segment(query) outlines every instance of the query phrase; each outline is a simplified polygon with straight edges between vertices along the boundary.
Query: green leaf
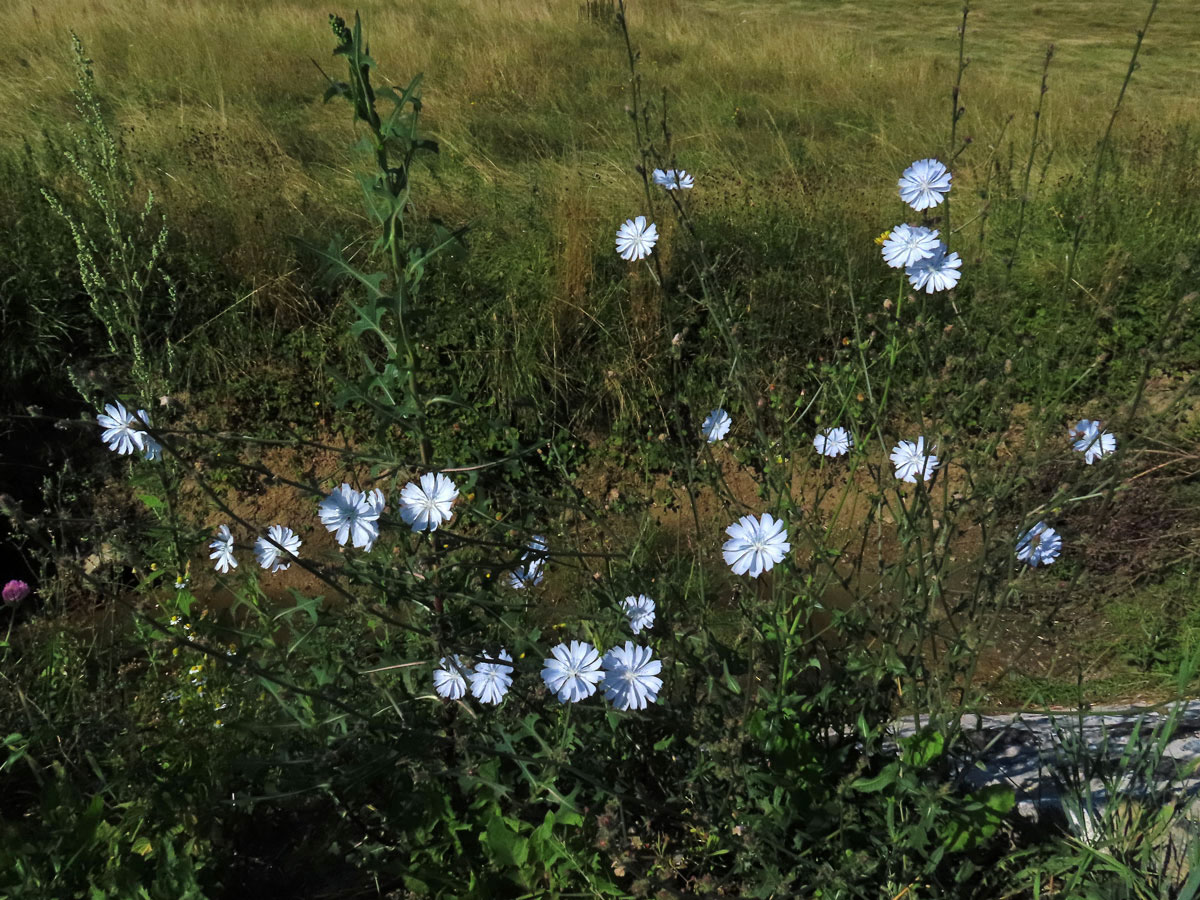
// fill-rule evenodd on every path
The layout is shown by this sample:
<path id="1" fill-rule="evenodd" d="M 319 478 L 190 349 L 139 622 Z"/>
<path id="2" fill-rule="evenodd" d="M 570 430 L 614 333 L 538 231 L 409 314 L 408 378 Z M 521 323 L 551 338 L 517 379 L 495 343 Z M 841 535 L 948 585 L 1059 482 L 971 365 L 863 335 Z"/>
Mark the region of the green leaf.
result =
<path id="1" fill-rule="evenodd" d="M 358 281 L 367 288 L 369 297 L 374 300 L 386 299 L 388 295 L 382 289 L 382 281 L 386 278 L 386 273 L 375 273 L 368 275 L 353 267 L 343 256 L 337 240 L 331 240 L 328 247 L 323 250 L 296 236 L 289 236 L 289 240 L 302 251 L 314 257 L 318 262 L 323 263 L 323 276 L 327 284 L 332 285 L 341 279 L 347 278 Z"/>
<path id="2" fill-rule="evenodd" d="M 851 788 L 860 792 L 870 793 L 883 791 L 896 782 L 899 766 L 895 761 L 887 765 L 879 774 L 871 778 L 857 780 L 851 784 Z"/>
<path id="3" fill-rule="evenodd" d="M 499 865 L 519 868 L 524 865 L 528 857 L 529 848 L 528 839 L 522 837 L 509 827 L 501 817 L 493 816 L 489 822 L 484 838 L 490 855 L 495 863 Z"/>
<path id="4" fill-rule="evenodd" d="M 161 510 L 165 508 L 165 504 L 161 499 L 149 494 L 140 494 L 136 497 L 148 508 L 155 511 Z"/>
<path id="5" fill-rule="evenodd" d="M 906 765 L 924 769 L 943 754 L 945 738 L 940 732 L 932 732 L 924 731 L 909 738 L 898 741 L 903 748 L 901 758 Z"/>

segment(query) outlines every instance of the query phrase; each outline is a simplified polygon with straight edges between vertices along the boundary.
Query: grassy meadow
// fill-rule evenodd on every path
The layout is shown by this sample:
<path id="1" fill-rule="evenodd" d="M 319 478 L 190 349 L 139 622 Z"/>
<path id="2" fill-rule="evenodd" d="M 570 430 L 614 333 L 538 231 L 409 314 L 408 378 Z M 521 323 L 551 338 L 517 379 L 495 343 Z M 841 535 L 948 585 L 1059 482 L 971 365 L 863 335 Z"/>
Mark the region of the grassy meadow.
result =
<path id="1" fill-rule="evenodd" d="M 0 580 L 25 579 L 34 594 L 0 610 L 0 897 L 755 897 L 886 898 L 1197 897 L 1200 869 L 1167 871 L 1181 812 L 1165 801 L 1135 827 L 1104 818 L 1101 844 L 1063 822 L 1022 823 L 1010 791 L 952 789 L 964 711 L 1155 702 L 1194 692 L 1200 620 L 1200 67 L 1200 22 L 1184 0 L 894 5 L 872 0 L 634 0 L 626 13 L 604 0 L 419 0 L 359 5 L 378 115 L 389 123 L 392 173 L 381 173 L 358 81 L 322 100 L 361 46 L 302 3 L 59 1 L 8 6 L 0 45 L 0 303 L 0 368 L 6 381 L 0 503 L 9 531 Z M 658 602 L 658 623 L 639 637 L 663 661 L 661 698 L 641 712 L 558 702 L 538 684 L 538 665 L 557 641 L 625 642 L 621 600 L 645 592 Z M 922 294 L 879 257 L 884 232 L 921 218 L 963 261 L 954 290 Z M 437 698 L 430 673 L 456 652 L 482 658 L 504 646 L 522 675 L 501 706 Z M 340 483 L 384 490 L 389 504 L 374 552 L 341 547 L 317 519 L 316 505 Z M 769 511 L 788 523 L 787 560 L 761 579 L 732 574 L 720 555 L 728 523 Z M 450 525 L 414 534 L 399 515 L 401 487 L 432 470 L 451 474 L 459 491 Z M 119 396 L 166 448 L 161 462 L 115 456 L 97 439 L 96 414 Z M 900 173 L 933 156 L 954 174 L 947 201 L 919 216 L 896 196 Z M 289 571 L 259 570 L 247 547 L 275 523 L 295 528 L 304 545 Z M 942 462 L 929 485 L 896 480 L 888 451 L 923 434 Z M 1038 569 L 1015 560 L 1016 536 L 1042 520 L 1063 535 L 1062 557 Z M 617 226 L 639 214 L 658 224 L 649 260 L 627 263 L 613 251 Z M 1115 434 L 1117 451 L 1086 466 L 1065 434 L 1083 418 Z M 208 547 L 219 525 L 234 524 L 240 567 L 215 574 Z M 851 430 L 854 450 L 841 459 L 815 454 L 812 438 L 833 425 Z M 696 187 L 669 194 L 642 177 L 655 167 L 687 169 Z M 543 582 L 514 590 L 508 573 L 538 562 L 538 539 L 550 542 Z M 896 750 L 886 724 L 915 711 L 928 727 Z M 718 406 L 734 419 L 728 439 L 706 444 L 700 424 Z M 390 105 L 420 72 L 420 104 Z M 396 202 L 393 234 L 369 204 Z"/>

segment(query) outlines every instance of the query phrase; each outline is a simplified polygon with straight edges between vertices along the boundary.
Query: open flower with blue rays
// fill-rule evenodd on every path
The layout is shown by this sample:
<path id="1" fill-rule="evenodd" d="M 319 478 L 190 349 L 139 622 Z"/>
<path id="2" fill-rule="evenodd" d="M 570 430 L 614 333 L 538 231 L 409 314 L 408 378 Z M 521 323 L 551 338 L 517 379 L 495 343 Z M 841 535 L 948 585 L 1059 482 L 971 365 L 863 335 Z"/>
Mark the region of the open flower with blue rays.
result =
<path id="1" fill-rule="evenodd" d="M 643 593 L 636 596 L 627 596 L 623 602 L 622 607 L 628 619 L 632 631 L 636 636 L 643 629 L 650 629 L 654 624 L 656 606 L 654 601 Z"/>
<path id="2" fill-rule="evenodd" d="M 902 175 L 898 183 L 900 198 L 918 212 L 941 204 L 951 187 L 951 174 L 941 162 L 931 157 L 913 163 Z"/>
<path id="3" fill-rule="evenodd" d="M 290 566 L 290 558 L 298 556 L 298 551 L 302 543 L 301 539 L 289 528 L 277 524 L 269 527 L 267 538 L 260 537 L 255 542 L 255 553 L 257 560 L 263 569 L 270 569 L 272 573 L 287 570 Z M 286 558 L 288 562 L 280 562 Z"/>
<path id="4" fill-rule="evenodd" d="M 1061 554 L 1062 540 L 1053 528 L 1049 528 L 1044 521 L 1040 521 L 1019 537 L 1016 549 L 1018 560 L 1027 561 L 1031 567 L 1050 564 Z"/>
<path id="5" fill-rule="evenodd" d="M 956 252 L 947 254 L 947 246 L 938 241 L 936 252 L 927 258 L 916 261 L 906 268 L 906 274 L 914 290 L 931 293 L 952 289 L 958 282 L 961 276 L 961 260 Z"/>
<path id="6" fill-rule="evenodd" d="M 912 226 L 901 224 L 892 229 L 883 243 L 882 250 L 883 257 L 888 266 L 895 268 L 904 268 L 934 256 L 940 243 L 938 239 L 939 232 L 923 226 Z"/>
<path id="7" fill-rule="evenodd" d="M 501 701 L 511 686 L 513 667 L 500 661 L 512 662 L 512 657 L 502 648 L 495 661 L 478 663 L 469 677 L 471 693 L 482 703 L 497 704 Z"/>
<path id="8" fill-rule="evenodd" d="M 652 223 L 647 223 L 645 216 L 638 216 L 627 221 L 618 228 L 616 239 L 616 249 L 620 256 L 627 261 L 638 261 L 649 255 L 657 241 L 658 235 L 656 225 Z"/>
<path id="9" fill-rule="evenodd" d="M 722 439 L 727 435 L 731 427 L 732 420 L 728 413 L 719 407 L 711 411 L 702 424 L 702 432 L 708 443 L 712 443 Z"/>
<path id="10" fill-rule="evenodd" d="M 464 673 L 466 668 L 457 654 L 448 658 L 444 656 L 439 662 L 440 668 L 434 671 L 433 678 L 434 688 L 438 695 L 446 699 L 453 700 L 461 699 L 467 691 L 467 682 Z"/>
<path id="11" fill-rule="evenodd" d="M 1069 431 L 1069 436 L 1074 438 L 1078 435 L 1079 439 L 1074 441 L 1073 448 L 1077 451 L 1084 453 L 1086 464 L 1091 465 L 1094 461 L 1114 452 L 1116 448 L 1116 437 L 1110 433 L 1101 431 L 1101 423 L 1097 420 L 1082 420 Z"/>
<path id="12" fill-rule="evenodd" d="M 459 492 L 451 479 L 441 473 L 424 473 L 418 482 L 409 482 L 401 491 L 401 505 L 400 514 L 404 522 L 411 525 L 413 531 L 427 530 L 434 531 L 442 524 L 450 520 L 453 514 L 451 507 Z"/>
<path id="13" fill-rule="evenodd" d="M 543 580 L 543 567 L 548 546 L 545 537 L 534 535 L 528 546 L 529 550 L 521 558 L 521 565 L 510 574 L 509 579 L 510 586 L 515 589 L 538 586 Z"/>
<path id="14" fill-rule="evenodd" d="M 105 414 L 97 415 L 97 421 L 104 430 L 101 437 L 111 450 L 121 455 L 125 455 L 144 450 L 146 434 L 139 427 L 139 421 L 119 402 L 105 405 Z M 138 417 L 144 421 L 148 418 L 145 410 L 138 410 Z"/>
<path id="15" fill-rule="evenodd" d="M 813 441 L 814 447 L 820 454 L 831 457 L 846 454 L 852 445 L 852 439 L 848 431 L 841 427 L 835 427 L 815 436 Z"/>
<path id="16" fill-rule="evenodd" d="M 223 524 L 218 529 L 216 538 L 208 546 L 213 550 L 209 558 L 215 561 L 214 568 L 222 574 L 227 574 L 230 568 L 235 568 L 239 565 L 233 555 L 234 540 L 228 525 Z"/>
<path id="17" fill-rule="evenodd" d="M 790 549 L 783 520 L 776 520 L 767 512 L 758 520 L 749 515 L 741 517 L 739 521 L 727 527 L 726 532 L 731 538 L 723 544 L 723 558 L 735 575 L 748 574 L 755 579 L 781 561 Z"/>
<path id="18" fill-rule="evenodd" d="M 544 660 L 545 666 L 541 674 L 544 682 L 551 692 L 555 693 L 561 703 L 574 703 L 593 695 L 602 677 L 600 654 L 591 644 L 572 640 L 569 646 L 564 642 L 551 650 L 551 657 Z"/>
<path id="19" fill-rule="evenodd" d="M 655 169 L 652 174 L 652 181 L 668 190 L 685 189 L 691 189 L 694 185 L 694 177 L 683 170 L 667 169 L 669 170 Z"/>
<path id="20" fill-rule="evenodd" d="M 354 547 L 361 548 L 369 552 L 379 535 L 377 520 L 379 513 L 372 501 L 367 495 L 344 483 L 320 503 L 319 517 L 323 525 L 334 534 L 339 545 L 345 546 L 348 540 L 352 541 Z"/>
<path id="21" fill-rule="evenodd" d="M 660 675 L 662 663 L 653 659 L 653 651 L 648 647 L 638 647 L 628 640 L 623 647 L 614 647 L 605 654 L 603 661 L 604 676 L 603 683 L 606 698 L 618 709 L 645 709 L 649 703 L 655 702 L 663 684 Z"/>
<path id="22" fill-rule="evenodd" d="M 917 475 L 921 475 L 923 481 L 929 481 L 940 463 L 937 456 L 925 453 L 924 438 L 919 436 L 916 442 L 902 441 L 891 451 L 890 459 L 895 467 L 895 477 L 909 483 L 916 483 Z"/>

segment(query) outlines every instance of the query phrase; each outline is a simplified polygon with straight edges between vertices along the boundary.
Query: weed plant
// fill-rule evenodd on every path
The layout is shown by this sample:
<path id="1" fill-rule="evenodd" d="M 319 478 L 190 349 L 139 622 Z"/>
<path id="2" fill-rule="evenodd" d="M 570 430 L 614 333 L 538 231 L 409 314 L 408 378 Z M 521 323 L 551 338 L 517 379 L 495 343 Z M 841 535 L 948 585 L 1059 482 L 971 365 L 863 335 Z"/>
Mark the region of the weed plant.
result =
<path id="1" fill-rule="evenodd" d="M 1041 121 L 1052 58 L 1047 52 L 1026 157 L 1006 156 L 1000 139 L 962 176 L 982 142 L 962 133 L 970 84 L 963 8 L 947 143 L 915 118 L 902 143 L 951 166 L 954 202 L 921 216 L 964 261 L 956 290 L 925 294 L 882 264 L 871 238 L 911 212 L 823 199 L 797 219 L 792 194 L 820 171 L 854 199 L 891 192 L 894 177 L 819 158 L 820 109 L 812 142 L 791 147 L 768 107 L 732 107 L 737 141 L 687 152 L 671 129 L 709 120 L 649 70 L 624 3 L 584 5 L 573 42 L 611 58 L 609 107 L 624 111 L 633 153 L 607 147 L 608 125 L 576 149 L 613 197 L 598 198 L 562 165 L 563 185 L 487 184 L 479 158 L 467 167 L 454 120 L 426 114 L 420 75 L 400 86 L 384 84 L 360 23 L 329 17 L 346 81 L 328 76 L 324 101 L 346 101 L 373 173 L 355 175 L 377 240 L 292 238 L 300 258 L 346 335 L 313 329 L 297 339 L 307 369 L 271 384 L 261 360 L 241 385 L 197 388 L 196 396 L 238 407 L 273 392 L 292 423 L 208 418 L 179 399 L 191 387 L 171 355 L 196 329 L 178 329 L 176 291 L 147 295 L 167 234 L 141 242 L 115 214 L 134 185 L 93 94 L 80 105 L 101 175 L 72 158 L 106 224 L 110 253 L 65 211 L 91 313 L 105 331 L 106 369 L 76 384 L 104 415 L 133 451 L 107 489 L 126 520 L 88 560 L 72 560 L 62 535 L 5 504 L 26 542 L 101 601 L 103 627 L 74 631 L 59 619 L 67 593 L 5 611 L 0 890 L 11 896 L 587 896 L 1038 897 L 1069 869 L 1076 896 L 1194 896 L 1199 886 L 1129 862 L 1097 865 L 1093 846 L 1019 828 L 1007 787 L 969 791 L 948 781 L 962 713 L 983 700 L 978 668 L 1001 622 L 1087 588 L 1089 533 L 1151 469 L 1141 451 L 1161 440 L 1165 467 L 1189 465 L 1169 419 L 1194 383 L 1194 202 L 1181 198 L 1198 145 L 1182 123 L 1158 148 L 1153 191 L 1113 149 L 1148 18 L 1092 156 L 1066 149 L 1052 160 Z M 633 704 L 613 662 L 596 696 L 564 704 L 537 677 L 556 645 L 582 639 L 602 652 L 631 641 L 625 598 L 652 597 L 656 620 L 632 637 L 659 664 L 634 678 L 653 697 Z M 567 151 L 575 137 L 528 128 L 529 102 L 572 73 L 557 48 L 535 42 L 548 54 L 539 67 L 519 67 L 474 139 L 542 160 Z M 787 527 L 788 551 L 762 574 L 733 575 L 719 557 L 726 524 L 768 512 Z M 591 250 L 592 235 L 640 215 L 657 225 L 657 244 L 637 263 Z M 1062 556 L 1036 568 L 1016 557 L 1018 537 L 1048 522 L 1062 535 Z M 1081 418 L 1116 434 L 1116 449 L 1086 463 L 1065 433 Z M 896 441 L 918 438 L 938 462 L 906 483 L 887 459 Z M 892 749 L 888 725 L 903 711 L 918 715 L 918 734 Z M 845 456 L 818 455 L 813 441 L 837 426 L 849 434 Z M 197 329 L 253 320 L 232 297 Z M 1147 385 L 1171 374 L 1180 384 L 1171 401 L 1151 409 Z M 729 435 L 705 441 L 702 422 L 717 408 L 731 417 Z M 685 166 L 697 187 L 666 191 L 655 173 Z M 645 24 L 693 34 L 668 3 Z M 215 73 L 221 133 L 238 113 Z M 768 134 L 786 164 L 758 170 Z M 492 13 L 464 4 L 467 35 Z M 433 530 L 413 525 L 422 490 Z M 338 546 L 319 524 L 350 523 Z M 208 553 L 238 562 L 213 574 Z M 1092 451 L 1101 430 L 1075 435 Z"/>

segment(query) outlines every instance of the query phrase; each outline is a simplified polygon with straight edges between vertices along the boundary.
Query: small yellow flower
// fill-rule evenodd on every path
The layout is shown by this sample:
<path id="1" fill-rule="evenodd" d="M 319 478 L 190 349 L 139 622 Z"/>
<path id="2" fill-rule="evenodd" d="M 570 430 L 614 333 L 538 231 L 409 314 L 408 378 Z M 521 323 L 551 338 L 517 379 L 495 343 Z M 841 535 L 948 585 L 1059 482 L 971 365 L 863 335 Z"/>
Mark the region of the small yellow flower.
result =
<path id="1" fill-rule="evenodd" d="M 890 236 L 890 230 L 886 230 L 873 241 L 878 245 L 882 245 Z"/>

